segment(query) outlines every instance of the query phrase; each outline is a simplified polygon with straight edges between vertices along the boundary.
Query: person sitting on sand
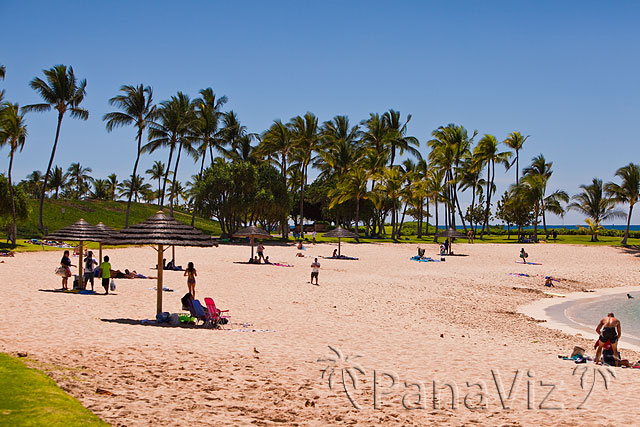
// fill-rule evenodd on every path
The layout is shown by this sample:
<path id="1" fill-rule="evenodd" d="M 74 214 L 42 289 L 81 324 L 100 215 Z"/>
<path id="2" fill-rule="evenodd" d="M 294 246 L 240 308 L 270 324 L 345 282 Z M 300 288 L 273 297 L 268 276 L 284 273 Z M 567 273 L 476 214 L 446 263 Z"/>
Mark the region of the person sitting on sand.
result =
<path id="1" fill-rule="evenodd" d="M 336 249 L 334 249 L 332 256 L 332 258 L 337 258 L 338 256 L 338 250 Z"/>
<path id="2" fill-rule="evenodd" d="M 254 256 L 253 263 L 256 264 L 260 264 L 260 261 L 258 257 L 256 256 Z"/>
<path id="3" fill-rule="evenodd" d="M 419 259 L 420 258 L 424 258 L 426 250 L 427 249 L 421 249 L 419 246 L 417 250 L 418 254 Z"/>
<path id="4" fill-rule="evenodd" d="M 296 255 L 296 257 L 302 257 L 306 256 L 301 252 L 298 252 Z"/>
<path id="5" fill-rule="evenodd" d="M 304 250 L 304 245 L 303 247 L 302 241 L 298 241 L 297 248 L 299 250 Z"/>
<path id="6" fill-rule="evenodd" d="M 554 287 L 553 280 L 551 277 L 552 276 L 547 276 L 545 282 L 545 286 L 548 287 Z"/>
<path id="7" fill-rule="evenodd" d="M 613 313 L 608 313 L 607 317 L 601 319 L 596 329 L 596 331 L 599 335 L 598 347 L 595 358 L 596 363 L 599 363 L 599 361 L 603 348 L 607 342 L 610 342 L 614 355 L 618 355 L 617 342 L 621 335 L 621 325 L 619 320 L 615 317 Z M 616 366 L 618 366 L 617 359 L 616 357 Z"/>
<path id="8" fill-rule="evenodd" d="M 267 264 L 271 264 L 270 259 L 269 261 L 269 256 L 266 256 L 264 260 L 264 263 Z"/>
<path id="9" fill-rule="evenodd" d="M 629 299 L 633 299 L 634 297 L 628 293 L 627 294 L 627 298 Z"/>

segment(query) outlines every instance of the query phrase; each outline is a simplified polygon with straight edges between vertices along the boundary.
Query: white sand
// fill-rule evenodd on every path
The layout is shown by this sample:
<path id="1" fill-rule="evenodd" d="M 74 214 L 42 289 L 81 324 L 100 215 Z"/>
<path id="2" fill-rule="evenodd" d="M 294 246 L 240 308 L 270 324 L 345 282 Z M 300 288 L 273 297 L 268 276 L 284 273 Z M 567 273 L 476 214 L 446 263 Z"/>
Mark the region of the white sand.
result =
<path id="1" fill-rule="evenodd" d="M 198 269 L 197 297 L 213 296 L 219 308 L 230 310 L 233 322 L 225 331 L 200 328 L 175 328 L 140 325 L 140 320 L 155 317 L 155 280 L 119 280 L 115 295 L 87 296 L 39 291 L 61 287 L 53 272 L 62 254 L 55 252 L 20 254 L 0 265 L 0 352 L 28 352 L 34 366 L 42 367 L 65 389 L 103 419 L 114 425 L 186 425 L 194 422 L 223 425 L 326 425 L 330 424 L 405 425 L 633 425 L 640 413 L 636 400 L 640 390 L 640 370 L 617 368 L 605 391 L 603 376 L 594 374 L 593 365 L 580 365 L 557 359 L 558 354 L 569 354 L 575 344 L 590 349 L 593 341 L 545 328 L 533 319 L 517 312 L 518 307 L 545 297 L 542 278 L 512 277 L 508 273 L 548 274 L 573 281 L 560 283 L 554 292 L 565 294 L 591 288 L 638 285 L 640 259 L 617 248 L 546 245 L 527 246 L 531 261 L 542 262 L 541 266 L 515 264 L 520 245 L 455 244 L 454 249 L 469 256 L 451 257 L 440 263 L 419 263 L 408 259 L 416 253 L 416 245 L 370 244 L 343 244 L 343 253 L 361 258 L 357 261 L 321 260 L 320 287 L 309 285 L 311 255 L 330 255 L 334 245 L 309 246 L 304 259 L 296 258 L 294 246 L 267 245 L 266 253 L 274 261 L 295 264 L 294 268 L 233 264 L 248 259 L 248 245 L 228 245 L 210 249 L 177 248 L 178 265 L 193 261 Z M 114 268 L 130 268 L 144 274 L 154 274 L 156 252 L 149 247 L 108 250 Z M 165 311 L 180 312 L 180 298 L 186 291 L 186 278 L 179 272 L 166 272 L 165 285 L 176 290 L 165 294 Z M 316 361 L 331 356 L 328 344 L 348 355 L 363 355 L 337 364 L 331 391 L 321 372 L 329 363 Z M 405 383 L 424 382 L 425 409 L 406 410 L 402 404 L 403 394 L 416 392 L 416 386 L 406 388 Z M 353 408 L 342 388 L 341 370 L 357 363 L 363 367 L 355 390 L 347 377 L 347 387 L 360 410 Z M 457 407 L 453 410 L 444 392 L 433 408 L 432 381 L 440 388 L 447 382 L 457 384 Z M 502 407 L 492 371 L 499 372 L 503 394 L 508 392 L 517 369 L 521 380 L 514 390 L 509 410 Z M 557 385 L 542 407 L 564 407 L 563 411 L 538 408 L 550 389 L 539 382 Z M 378 377 L 379 409 L 374 409 L 374 370 Z M 389 379 L 380 374 L 395 372 L 399 384 L 390 390 Z M 577 409 L 596 378 L 596 383 L 584 409 Z M 479 408 L 478 389 L 484 390 L 486 408 Z M 251 328 L 276 332 L 241 332 L 243 322 Z M 635 361 L 640 355 L 624 350 L 623 355 Z M 96 393 L 97 387 L 113 392 L 113 396 Z M 435 255 L 436 246 L 428 245 L 427 255 Z M 585 368 L 584 383 L 580 388 L 580 376 Z"/>

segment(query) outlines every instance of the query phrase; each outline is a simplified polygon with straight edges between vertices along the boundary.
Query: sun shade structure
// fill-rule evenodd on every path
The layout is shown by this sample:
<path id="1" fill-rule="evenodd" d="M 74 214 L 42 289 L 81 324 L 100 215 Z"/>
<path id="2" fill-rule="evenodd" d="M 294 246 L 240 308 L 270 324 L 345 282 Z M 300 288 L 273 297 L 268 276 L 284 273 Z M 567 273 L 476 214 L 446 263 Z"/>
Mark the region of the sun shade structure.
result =
<path id="1" fill-rule="evenodd" d="M 104 232 L 107 236 L 106 235 L 105 239 L 109 238 L 112 234 L 117 232 L 116 230 L 108 226 L 101 222 L 99 222 L 95 227 L 100 230 Z M 99 244 L 99 257 L 98 262 L 101 263 L 102 261 L 102 241 L 100 241 Z"/>
<path id="2" fill-rule="evenodd" d="M 257 238 L 272 238 L 272 236 L 266 231 L 262 229 L 255 226 L 251 226 L 244 228 L 233 234 L 233 237 L 249 237 L 251 246 L 251 260 L 254 256 L 254 240 L 257 236 Z"/>
<path id="3" fill-rule="evenodd" d="M 341 254 L 341 238 L 358 238 L 358 235 L 355 233 L 338 226 L 338 227 L 328 232 L 323 234 L 323 237 L 329 237 L 338 238 L 338 256 L 342 255 Z"/>
<path id="4" fill-rule="evenodd" d="M 44 236 L 44 239 L 50 240 L 73 241 L 79 241 L 79 260 L 78 264 L 79 286 L 83 286 L 83 278 L 84 256 L 83 245 L 84 241 L 88 241 L 99 242 L 105 239 L 109 236 L 106 232 L 94 226 L 93 226 L 83 219 L 81 219 L 68 226 Z"/>
<path id="5" fill-rule="evenodd" d="M 445 237 L 449 239 L 448 253 L 451 254 L 452 240 L 452 239 L 457 238 L 466 238 L 467 236 L 463 234 L 452 228 L 443 231 L 437 234 L 437 237 Z"/>
<path id="6" fill-rule="evenodd" d="M 188 225 L 180 222 L 162 212 L 158 212 L 146 220 L 115 233 L 101 243 L 111 245 L 157 245 L 158 259 L 157 302 L 157 313 L 162 313 L 163 265 L 163 258 L 164 246 L 174 245 L 181 246 L 206 247 L 219 246 L 211 237 Z"/>

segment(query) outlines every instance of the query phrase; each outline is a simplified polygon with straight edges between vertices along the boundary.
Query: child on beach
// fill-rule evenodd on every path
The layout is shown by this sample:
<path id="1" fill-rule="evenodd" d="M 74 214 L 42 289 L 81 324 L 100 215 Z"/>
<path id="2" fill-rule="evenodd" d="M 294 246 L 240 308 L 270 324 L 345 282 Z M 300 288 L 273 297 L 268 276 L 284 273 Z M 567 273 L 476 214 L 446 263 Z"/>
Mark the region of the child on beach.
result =
<path id="1" fill-rule="evenodd" d="M 528 255 L 525 251 L 524 248 L 521 248 L 520 255 L 519 255 L 523 262 L 523 264 L 525 264 L 527 263 L 527 259 Z"/>
<path id="2" fill-rule="evenodd" d="M 102 285 L 105 290 L 105 295 L 108 295 L 111 276 L 111 265 L 109 262 L 109 258 L 108 256 L 104 256 L 104 261 L 100 266 L 102 282 Z"/>
<path id="3" fill-rule="evenodd" d="M 188 276 L 187 281 L 188 291 L 192 296 L 195 300 L 195 293 L 196 279 L 197 273 L 195 268 L 193 262 L 189 262 L 186 270 L 185 271 L 184 276 Z"/>
<path id="4" fill-rule="evenodd" d="M 71 264 L 71 262 L 69 256 L 69 250 L 65 250 L 63 254 L 63 256 L 60 262 L 61 268 L 62 266 L 65 270 L 65 274 L 62 278 L 62 289 L 67 290 L 68 288 L 68 279 L 72 274 L 70 268 L 72 266 L 76 267 L 75 266 Z"/>

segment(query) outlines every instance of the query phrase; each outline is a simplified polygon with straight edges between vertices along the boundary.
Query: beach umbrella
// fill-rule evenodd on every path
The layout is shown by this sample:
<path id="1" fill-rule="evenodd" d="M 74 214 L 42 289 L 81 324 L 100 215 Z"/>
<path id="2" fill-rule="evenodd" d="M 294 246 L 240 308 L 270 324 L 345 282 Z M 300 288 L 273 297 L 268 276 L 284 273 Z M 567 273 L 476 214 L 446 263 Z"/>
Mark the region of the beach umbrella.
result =
<path id="1" fill-rule="evenodd" d="M 146 220 L 142 222 L 121 230 L 113 234 L 101 243 L 111 245 L 157 245 L 158 258 L 157 299 L 157 313 L 162 313 L 163 271 L 163 260 L 164 246 L 176 245 L 181 246 L 204 247 L 219 246 L 212 238 L 191 226 L 178 221 L 159 210 L 158 212 Z"/>
<path id="2" fill-rule="evenodd" d="M 254 256 L 254 240 L 256 237 L 261 238 L 272 238 L 272 236 L 266 231 L 262 229 L 255 226 L 251 226 L 244 228 L 233 234 L 233 237 L 250 237 L 251 253 L 251 260 Z"/>
<path id="3" fill-rule="evenodd" d="M 339 226 L 334 229 L 328 232 L 323 234 L 323 237 L 331 237 L 338 238 L 338 254 L 340 257 L 341 251 L 341 238 L 358 238 L 358 234 L 354 233 Z"/>
<path id="4" fill-rule="evenodd" d="M 83 274 L 83 245 L 84 241 L 88 241 L 99 242 L 108 237 L 108 234 L 104 231 L 94 226 L 93 226 L 83 219 L 81 219 L 68 226 L 53 232 L 45 236 L 44 239 L 50 240 L 73 241 L 79 241 L 79 258 L 80 260 L 78 264 L 79 285 L 82 286 Z"/>
<path id="5" fill-rule="evenodd" d="M 101 222 L 99 222 L 95 227 L 108 235 L 105 238 L 105 239 L 112 234 L 116 232 L 116 230 L 108 226 Z M 102 243 L 100 240 L 99 245 L 99 257 L 98 262 L 101 263 L 102 261 Z"/>
<path id="6" fill-rule="evenodd" d="M 453 238 L 467 238 L 467 236 L 463 234 L 452 228 L 443 231 L 437 234 L 437 237 L 444 237 L 448 238 L 450 243 L 449 246 L 448 250 L 449 254 L 451 253 L 452 241 Z"/>

